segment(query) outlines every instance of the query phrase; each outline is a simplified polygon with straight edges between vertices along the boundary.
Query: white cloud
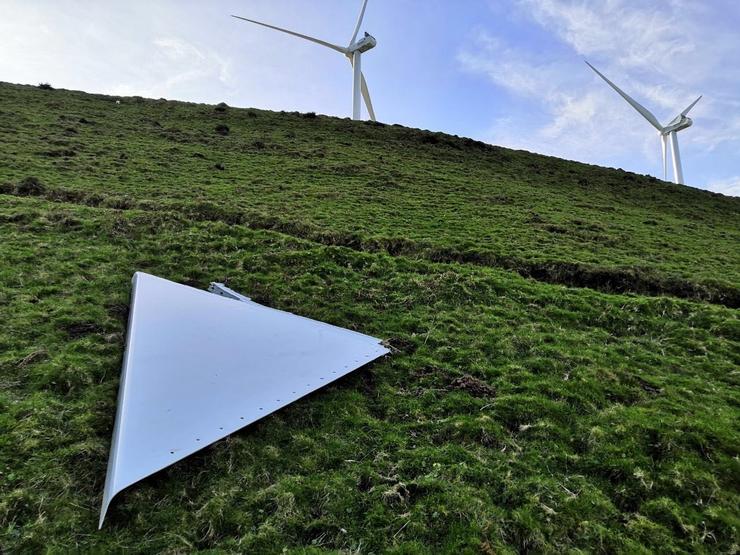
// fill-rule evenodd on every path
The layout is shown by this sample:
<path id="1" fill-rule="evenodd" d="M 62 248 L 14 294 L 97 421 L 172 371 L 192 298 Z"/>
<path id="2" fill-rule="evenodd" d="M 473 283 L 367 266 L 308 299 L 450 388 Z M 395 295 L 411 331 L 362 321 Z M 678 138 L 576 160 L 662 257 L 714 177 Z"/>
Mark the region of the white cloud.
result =
<path id="1" fill-rule="evenodd" d="M 720 150 L 740 150 L 740 117 L 738 113 L 737 82 L 740 77 L 740 39 L 734 30 L 722 22 L 722 7 L 687 3 L 680 0 L 664 0 L 648 4 L 632 0 L 608 0 L 587 3 L 580 0 L 516 0 L 520 15 L 555 40 L 558 48 L 527 47 L 525 42 L 477 32 L 470 45 L 459 53 L 458 61 L 465 70 L 484 75 L 498 87 L 530 106 L 534 103 L 540 111 L 538 118 L 525 107 L 517 129 L 510 114 L 494 121 L 486 138 L 491 141 L 563 157 L 661 174 L 659 141 L 648 124 L 581 62 L 586 57 L 666 124 L 702 92 L 706 95 L 690 113 L 698 124 L 680 134 L 685 165 L 694 157 L 707 156 Z M 529 125 L 522 134 L 522 121 Z"/>
<path id="2" fill-rule="evenodd" d="M 586 85 L 590 76 L 580 66 L 580 61 L 541 60 L 539 53 L 532 53 L 514 48 L 481 31 L 475 38 L 475 49 L 461 52 L 457 58 L 465 70 L 486 75 L 490 80 L 513 95 L 539 104 L 546 115 L 544 119 L 533 121 L 532 115 L 525 112 L 515 118 L 510 115 L 497 119 L 484 138 L 495 143 L 563 157 L 597 163 L 606 155 L 617 152 L 626 153 L 625 144 L 642 144 L 648 136 L 652 137 L 637 115 L 627 127 L 617 118 L 605 117 L 611 113 L 631 110 L 618 97 L 604 87 Z M 626 136 L 631 140 L 618 142 L 612 138 Z M 658 143 L 656 139 L 651 144 L 656 150 Z"/>
<path id="3" fill-rule="evenodd" d="M 538 63 L 525 52 L 510 47 L 501 40 L 485 32 L 479 32 L 475 39 L 476 45 L 475 52 L 463 51 L 458 55 L 458 59 L 467 70 L 485 74 L 495 83 L 517 94 L 533 97 L 539 97 L 544 96 L 550 98 L 559 94 L 557 87 L 557 73 L 554 65 L 546 63 Z"/>
<path id="4" fill-rule="evenodd" d="M 520 0 L 520 4 L 544 27 L 552 29 L 562 40 L 572 46 L 578 54 L 607 57 L 624 67 L 650 70 L 669 75 L 697 50 L 687 31 L 684 18 L 693 16 L 685 6 L 680 13 L 671 10 L 664 3 L 640 4 L 619 0 L 611 0 L 589 3 L 555 0 Z"/>
<path id="5" fill-rule="evenodd" d="M 0 20 L 0 80 L 32 84 L 48 82 L 57 87 L 124 96 L 162 97 L 190 101 L 217 103 L 223 101 L 233 105 L 262 107 L 270 109 L 291 109 L 346 114 L 350 87 L 351 75 L 345 59 L 335 53 L 323 52 L 314 45 L 234 21 L 227 15 L 245 8 L 240 0 L 225 0 L 219 3 L 136 0 L 120 3 L 83 0 L 72 2 L 4 0 Z M 257 18 L 282 23 L 333 39 L 331 33 L 318 28 L 317 22 L 332 28 L 336 23 L 323 21 L 318 10 L 307 10 L 301 6 L 302 0 L 250 0 L 249 11 Z"/>
<path id="6" fill-rule="evenodd" d="M 122 76 L 125 79 L 102 88 L 103 93 L 118 95 L 138 95 L 152 97 L 182 98 L 187 90 L 201 86 L 212 86 L 215 82 L 228 88 L 232 83 L 230 61 L 221 57 L 216 52 L 195 45 L 182 38 L 168 36 L 155 38 L 151 43 L 150 54 L 143 63 L 137 64 L 135 72 Z"/>
<path id="7" fill-rule="evenodd" d="M 740 196 L 740 175 L 720 180 L 714 181 L 709 183 L 706 188 L 711 191 L 730 196 Z"/>

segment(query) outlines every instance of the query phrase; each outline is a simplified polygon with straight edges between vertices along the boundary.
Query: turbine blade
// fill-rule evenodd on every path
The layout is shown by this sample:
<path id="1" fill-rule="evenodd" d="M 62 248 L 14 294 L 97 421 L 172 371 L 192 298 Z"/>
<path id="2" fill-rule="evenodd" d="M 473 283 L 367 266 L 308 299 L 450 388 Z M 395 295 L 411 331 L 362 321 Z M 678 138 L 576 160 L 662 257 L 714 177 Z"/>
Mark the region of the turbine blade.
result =
<path id="1" fill-rule="evenodd" d="M 369 116 L 372 121 L 376 121 L 376 117 L 375 115 L 366 81 L 363 73 L 361 73 L 361 91 Z"/>
<path id="2" fill-rule="evenodd" d="M 304 39 L 329 48 L 344 54 L 346 55 L 347 49 L 343 47 L 306 35 L 295 32 L 275 26 L 265 23 L 250 19 L 235 15 L 232 15 L 232 17 L 239 19 L 259 25 Z"/>
<path id="3" fill-rule="evenodd" d="M 701 99 L 703 95 L 701 95 L 694 101 L 684 110 L 681 113 L 682 116 L 686 116 L 696 103 Z"/>
<path id="4" fill-rule="evenodd" d="M 368 0 L 364 0 L 362 5 L 354 32 L 348 46 L 351 46 L 355 41 L 364 17 L 365 12 Z"/>
<path id="5" fill-rule="evenodd" d="M 373 121 L 377 121 L 374 110 L 371 100 L 368 87 L 363 72 L 361 72 L 361 93 L 370 118 Z M 351 55 L 347 54 L 347 57 L 351 65 L 354 67 L 354 60 Z"/>
<path id="6" fill-rule="evenodd" d="M 588 62 L 584 62 L 633 107 L 650 123 L 658 130 L 662 132 L 663 128 L 655 116 L 648 110 L 633 99 L 618 87 Z"/>

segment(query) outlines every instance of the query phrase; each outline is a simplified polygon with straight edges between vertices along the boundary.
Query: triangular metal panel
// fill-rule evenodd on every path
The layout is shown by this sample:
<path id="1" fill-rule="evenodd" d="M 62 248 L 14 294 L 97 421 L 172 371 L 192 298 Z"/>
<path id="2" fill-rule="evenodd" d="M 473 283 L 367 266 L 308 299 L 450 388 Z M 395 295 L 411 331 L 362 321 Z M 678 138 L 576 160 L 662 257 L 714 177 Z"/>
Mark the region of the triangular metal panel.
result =
<path id="1" fill-rule="evenodd" d="M 379 339 L 261 305 L 245 298 L 234 300 L 137 271 L 133 278 L 132 297 L 117 409 L 99 524 L 101 527 L 112 498 L 126 487 L 174 463 L 345 375 L 388 352 Z"/>

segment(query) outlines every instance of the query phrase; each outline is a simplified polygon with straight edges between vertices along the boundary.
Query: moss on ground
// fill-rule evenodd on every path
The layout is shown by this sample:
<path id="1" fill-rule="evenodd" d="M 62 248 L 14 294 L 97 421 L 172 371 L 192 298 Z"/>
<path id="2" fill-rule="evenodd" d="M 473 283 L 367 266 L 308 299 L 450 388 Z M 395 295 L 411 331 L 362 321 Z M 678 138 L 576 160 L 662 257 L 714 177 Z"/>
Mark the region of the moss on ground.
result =
<path id="1" fill-rule="evenodd" d="M 2 148 L 0 160 L 0 279 L 0 549 L 11 552 L 131 551 L 352 552 L 735 552 L 738 548 L 740 322 L 734 309 L 689 298 L 612 293 L 524 278 L 501 261 L 515 260 L 524 264 L 592 264 L 600 270 L 625 271 L 638 260 L 653 284 L 672 278 L 701 290 L 737 291 L 737 201 L 618 172 L 480 145 L 446 136 L 325 118 L 128 99 L 116 106 L 109 97 L 0 85 Z M 103 531 L 96 528 L 114 414 L 132 273 L 138 269 L 199 287 L 219 280 L 263 303 L 388 339 L 394 353 L 128 489 L 115 500 Z M 609 245 L 572 234 L 596 222 L 623 239 Z M 385 172 L 393 177 L 393 187 L 369 186 Z M 458 256 L 477 249 L 490 258 L 479 260 Z M 215 125 L 228 125 L 230 134 L 216 136 Z M 547 225 L 562 225 L 566 233 L 543 230 Z M 47 155 L 61 148 L 77 154 Z"/>

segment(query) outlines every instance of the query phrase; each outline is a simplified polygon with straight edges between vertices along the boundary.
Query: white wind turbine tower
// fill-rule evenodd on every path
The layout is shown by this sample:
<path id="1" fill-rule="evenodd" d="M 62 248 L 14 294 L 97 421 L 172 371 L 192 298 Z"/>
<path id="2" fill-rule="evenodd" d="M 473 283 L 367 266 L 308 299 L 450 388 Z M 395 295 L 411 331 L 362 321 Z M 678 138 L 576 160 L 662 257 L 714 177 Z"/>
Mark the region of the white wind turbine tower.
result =
<path id="1" fill-rule="evenodd" d="M 353 67 L 353 120 L 361 120 L 361 95 L 364 100 L 370 119 L 374 121 L 376 120 L 367 85 L 361 69 L 361 54 L 376 46 L 377 40 L 366 32 L 361 39 L 356 40 L 365 12 L 368 0 L 364 0 L 362 5 L 354 32 L 348 46 L 344 47 L 302 34 L 254 20 L 234 15 L 232 17 L 253 23 L 295 36 L 321 45 L 336 51 L 346 56 L 349 60 Z"/>
<path id="2" fill-rule="evenodd" d="M 683 174 L 678 143 L 677 132 L 690 127 L 693 123 L 692 119 L 686 116 L 693 107 L 703 96 L 700 96 L 670 122 L 666 126 L 662 126 L 654 115 L 648 110 L 633 99 L 618 87 L 588 62 L 586 60 L 586 64 L 621 96 L 651 124 L 657 129 L 660 134 L 662 146 L 662 155 L 664 175 L 664 179 L 667 179 L 667 144 L 670 139 L 672 157 L 674 182 L 678 184 L 684 184 Z"/>

